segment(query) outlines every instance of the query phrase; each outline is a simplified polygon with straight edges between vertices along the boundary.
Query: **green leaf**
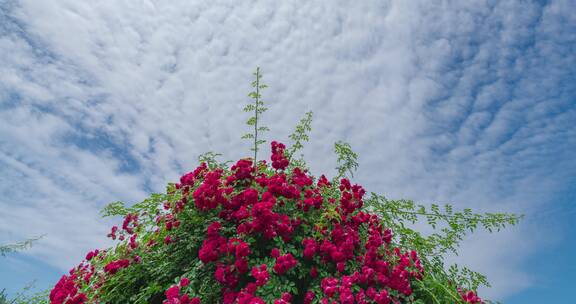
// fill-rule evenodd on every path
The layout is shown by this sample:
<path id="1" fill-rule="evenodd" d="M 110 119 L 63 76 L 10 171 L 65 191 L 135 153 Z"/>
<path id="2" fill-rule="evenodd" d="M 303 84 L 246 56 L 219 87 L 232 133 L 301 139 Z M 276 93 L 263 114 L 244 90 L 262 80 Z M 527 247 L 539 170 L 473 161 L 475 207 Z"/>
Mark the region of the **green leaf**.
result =
<path id="1" fill-rule="evenodd" d="M 245 112 L 251 112 L 255 110 L 255 105 L 251 104 L 249 104 L 245 106 L 243 110 Z"/>
<path id="2" fill-rule="evenodd" d="M 251 126 L 255 125 L 257 121 L 256 117 L 251 117 L 247 120 L 246 124 L 250 126 Z"/>

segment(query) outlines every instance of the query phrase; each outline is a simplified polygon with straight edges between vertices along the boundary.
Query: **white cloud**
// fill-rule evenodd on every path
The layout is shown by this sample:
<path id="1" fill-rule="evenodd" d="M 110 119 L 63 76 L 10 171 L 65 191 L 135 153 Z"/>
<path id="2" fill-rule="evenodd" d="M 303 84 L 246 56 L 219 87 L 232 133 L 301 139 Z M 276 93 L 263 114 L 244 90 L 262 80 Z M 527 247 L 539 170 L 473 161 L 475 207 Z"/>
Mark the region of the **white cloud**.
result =
<path id="1" fill-rule="evenodd" d="M 221 152 L 230 160 L 248 154 L 248 144 L 239 141 L 244 115 L 240 110 L 245 102 L 252 71 L 257 65 L 264 69 L 264 80 L 272 87 L 264 94 L 270 108 L 264 119 L 273 131 L 268 138 L 284 139 L 305 110 L 315 111 L 313 139 L 305 151 L 315 172 L 332 172 L 335 158 L 330 156 L 333 141 L 347 139 L 362 157 L 357 180 L 376 192 L 425 201 L 455 202 L 457 206 L 531 213 L 563 186 L 558 175 L 574 173 L 574 165 L 568 166 L 568 148 L 576 146 L 574 131 L 567 128 L 576 115 L 569 98 L 575 87 L 566 80 L 572 62 L 564 44 L 571 29 L 564 26 L 574 19 L 569 1 L 553 1 L 545 7 L 518 1 L 445 2 L 442 6 L 428 2 L 385 1 L 300 3 L 293 1 L 227 3 L 223 1 L 40 1 L 27 0 L 0 5 L 4 18 L 0 23 L 0 93 L 4 101 L 0 131 L 0 160 L 3 164 L 2 205 L 18 200 L 17 208 L 3 208 L 1 216 L 11 219 L 0 226 L 9 239 L 43 231 L 48 234 L 46 245 L 32 252 L 47 262 L 66 268 L 93 244 L 102 244 L 106 223 L 98 219 L 97 210 L 106 202 L 122 199 L 132 202 L 143 197 L 148 183 L 157 191 L 184 171 L 195 166 L 197 154 L 211 150 Z M 467 262 L 481 267 L 498 287 L 485 292 L 499 299 L 530 284 L 529 272 L 521 269 L 521 264 L 507 263 L 504 258 L 514 254 L 520 262 L 530 251 L 510 246 L 476 254 L 475 249 L 464 255 Z M 478 236 L 468 248 L 497 243 L 520 243 L 535 224 L 498 236 Z M 17 222 L 34 218 L 26 230 L 18 229 Z M 135 162 L 139 167 L 127 173 L 119 170 Z M 510 277 L 516 278 L 517 286 L 506 285 Z M 70 236 L 69 226 L 82 226 Z"/>

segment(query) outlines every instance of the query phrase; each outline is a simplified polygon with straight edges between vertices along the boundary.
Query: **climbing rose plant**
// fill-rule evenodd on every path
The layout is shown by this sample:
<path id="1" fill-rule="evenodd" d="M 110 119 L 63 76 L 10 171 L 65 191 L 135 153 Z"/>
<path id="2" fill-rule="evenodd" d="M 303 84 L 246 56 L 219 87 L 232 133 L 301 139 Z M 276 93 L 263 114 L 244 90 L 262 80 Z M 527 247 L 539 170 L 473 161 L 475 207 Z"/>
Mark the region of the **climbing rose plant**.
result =
<path id="1" fill-rule="evenodd" d="M 181 177 L 178 183 L 168 184 L 166 193 L 154 195 L 130 208 L 119 202 L 110 204 L 102 211 L 105 216 L 123 216 L 122 226 L 112 226 L 108 237 L 119 241 L 114 248 L 90 251 L 81 263 L 61 278 L 50 293 L 50 303 L 153 303 L 176 304 L 221 303 L 225 304 L 352 303 L 485 303 L 476 295 L 477 286 L 488 283 L 482 275 L 457 266 L 445 267 L 440 256 L 450 251 L 454 251 L 466 230 L 473 230 L 479 225 L 490 230 L 516 223 L 519 217 L 503 214 L 476 215 L 468 211 L 457 213 L 448 205 L 442 213 L 436 204 L 428 210 L 409 201 L 391 201 L 373 193 L 368 197 L 365 189 L 345 176 L 357 167 L 356 158 L 349 145 L 341 142 L 334 145 L 338 158 L 338 175 L 330 180 L 323 174 L 318 179 L 309 172 L 302 158 L 294 159 L 295 154 L 308 139 L 306 132 L 310 131 L 311 113 L 307 114 L 290 137 L 294 143 L 290 148 L 276 141 L 271 142 L 271 161 L 257 161 L 257 152 L 263 141 L 256 135 L 266 129 L 258 126 L 257 116 L 265 111 L 260 96 L 260 73 L 257 69 L 253 104 L 246 109 L 256 115 L 247 122 L 256 130 L 245 137 L 254 142 L 254 157 L 241 159 L 232 165 L 216 162 L 214 152 L 203 155 L 199 167 Z M 433 227 L 442 226 L 440 232 L 424 236 L 406 226 L 417 221 L 420 216 Z"/>

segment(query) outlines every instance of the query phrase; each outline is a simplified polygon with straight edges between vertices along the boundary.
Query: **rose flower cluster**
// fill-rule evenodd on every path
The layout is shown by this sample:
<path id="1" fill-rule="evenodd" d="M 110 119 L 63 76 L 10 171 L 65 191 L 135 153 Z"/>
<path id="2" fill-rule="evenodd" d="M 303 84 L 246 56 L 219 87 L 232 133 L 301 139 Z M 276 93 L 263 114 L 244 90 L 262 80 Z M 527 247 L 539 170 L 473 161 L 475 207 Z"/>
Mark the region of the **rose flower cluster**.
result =
<path id="1" fill-rule="evenodd" d="M 50 293 L 50 302 L 54 304 L 93 303 L 113 303 L 123 295 L 119 288 L 134 289 L 149 298 L 133 296 L 132 301 L 146 303 L 189 303 L 258 304 L 367 303 L 390 304 L 415 302 L 414 283 L 427 275 L 417 252 L 393 245 L 393 232 L 384 226 L 378 216 L 363 209 L 365 190 L 347 179 L 329 181 L 324 175 L 316 180 L 306 169 L 291 166 L 283 144 L 272 141 L 271 166 L 262 161 L 255 165 L 251 159 L 242 159 L 230 167 L 204 164 L 180 178 L 180 182 L 171 186 L 153 213 L 147 208 L 126 214 L 121 228 L 114 226 L 108 236 L 121 242 L 115 249 L 90 251 L 82 263 L 63 276 Z M 484 303 L 473 292 L 460 291 L 464 303 Z M 168 264 L 166 275 L 159 275 L 160 260 Z M 151 286 L 162 286 L 161 293 L 156 292 Z"/>

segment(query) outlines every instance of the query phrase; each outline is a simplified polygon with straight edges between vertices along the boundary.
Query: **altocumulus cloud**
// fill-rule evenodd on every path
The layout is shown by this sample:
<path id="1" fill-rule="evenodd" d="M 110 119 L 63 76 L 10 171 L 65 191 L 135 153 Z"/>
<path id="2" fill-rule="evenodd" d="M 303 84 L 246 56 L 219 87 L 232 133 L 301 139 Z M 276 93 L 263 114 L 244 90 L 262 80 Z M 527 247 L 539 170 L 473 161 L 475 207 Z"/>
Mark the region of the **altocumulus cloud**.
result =
<path id="1" fill-rule="evenodd" d="M 222 152 L 227 160 L 246 156 L 250 147 L 239 139 L 244 116 L 240 111 L 247 99 L 252 70 L 260 65 L 270 88 L 264 93 L 270 108 L 263 122 L 273 129 L 268 138 L 283 139 L 306 110 L 314 110 L 313 139 L 304 151 L 315 172 L 333 172 L 332 143 L 340 138 L 350 142 L 360 155 L 361 167 L 356 178 L 371 191 L 428 202 L 448 202 L 485 211 L 499 210 L 525 213 L 528 219 L 522 226 L 497 235 L 480 235 L 468 241 L 463 255 L 452 258 L 485 272 L 496 286 L 483 293 L 501 299 L 530 286 L 535 275 L 521 265 L 547 233 L 538 228 L 537 209 L 554 209 L 555 195 L 564 191 L 576 168 L 568 153 L 576 148 L 575 63 L 576 16 L 571 1 L 445 1 L 436 4 L 429 1 L 238 1 L 60 1 L 8 0 L 0 3 L 0 206 L 0 243 L 46 233 L 47 237 L 27 254 L 65 270 L 89 249 L 107 244 L 104 238 L 108 222 L 98 218 L 98 210 L 107 202 L 118 200 L 136 202 L 194 166 L 198 154 L 208 151 Z"/>

